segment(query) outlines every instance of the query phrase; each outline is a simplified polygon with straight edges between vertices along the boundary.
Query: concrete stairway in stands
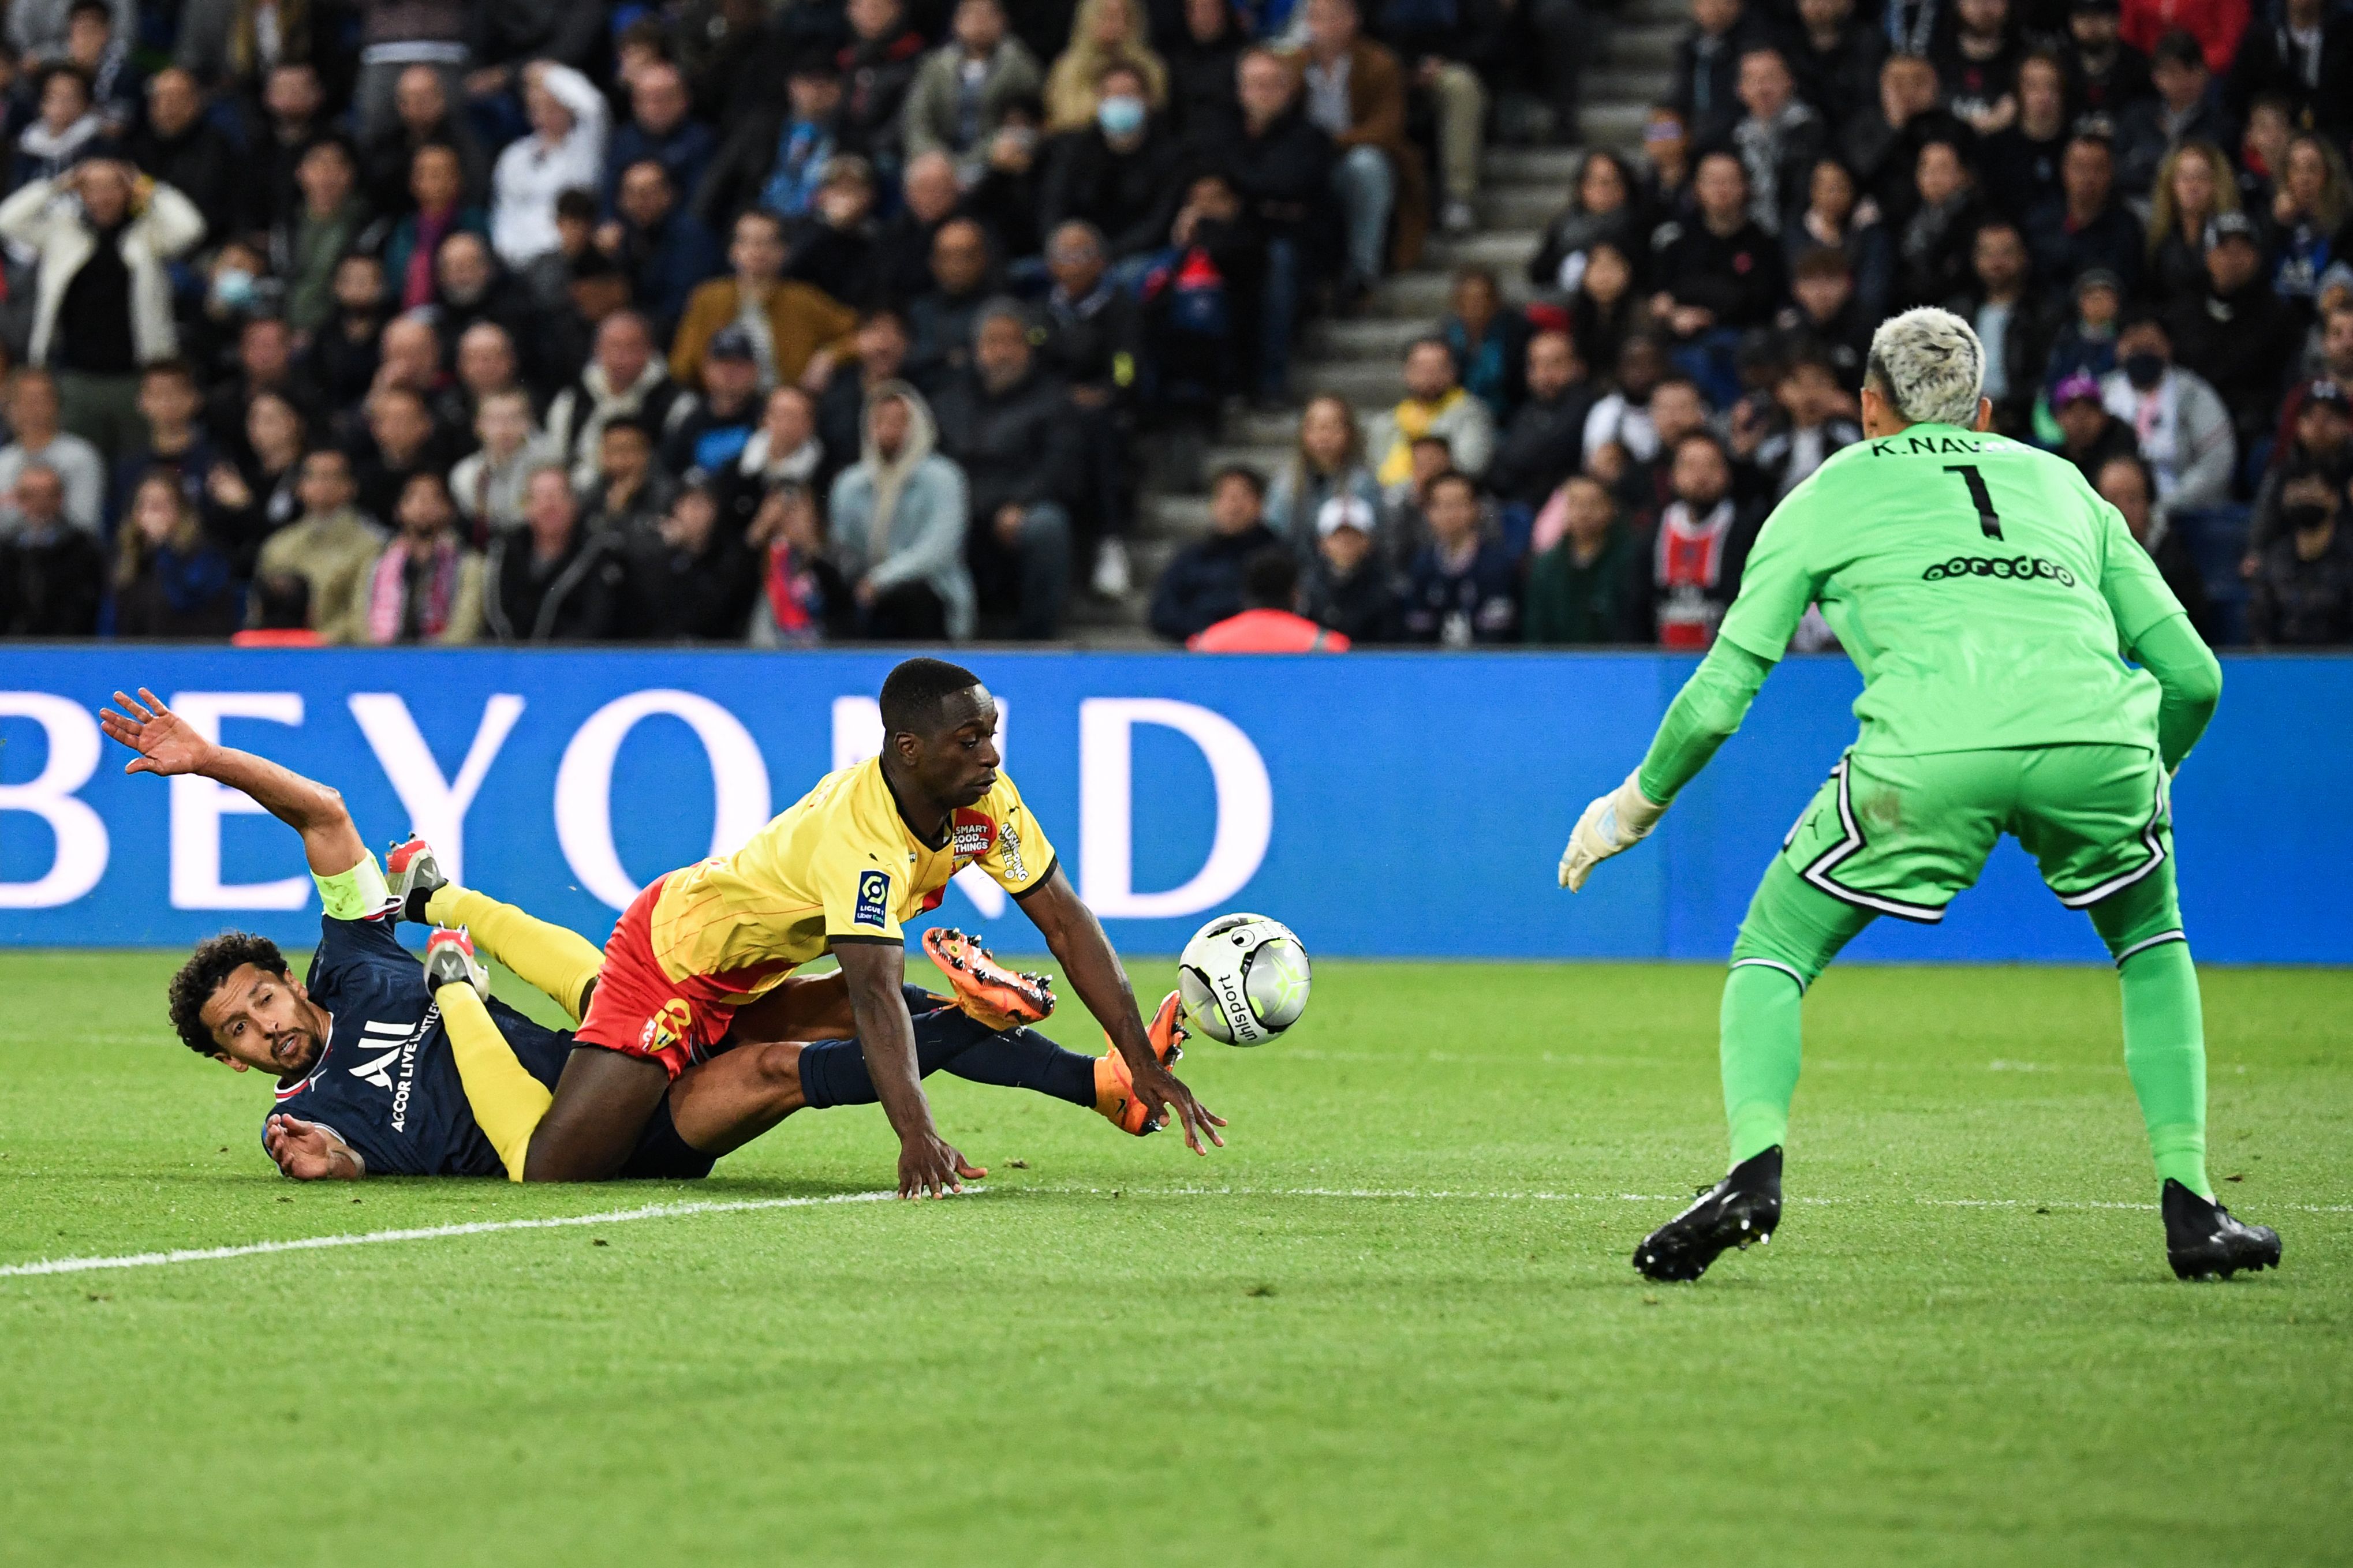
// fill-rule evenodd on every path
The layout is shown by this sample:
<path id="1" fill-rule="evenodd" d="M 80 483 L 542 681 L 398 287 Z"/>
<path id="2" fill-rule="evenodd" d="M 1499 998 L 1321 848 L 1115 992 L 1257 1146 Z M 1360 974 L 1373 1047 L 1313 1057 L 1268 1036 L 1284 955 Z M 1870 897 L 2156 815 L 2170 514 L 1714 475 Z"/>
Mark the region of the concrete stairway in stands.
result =
<path id="1" fill-rule="evenodd" d="M 1453 267 L 1480 262 L 1493 268 L 1514 300 L 1527 293 L 1525 268 L 1539 245 L 1543 226 L 1566 204 L 1580 148 L 1497 146 L 1485 156 L 1478 231 L 1458 238 L 1434 235 L 1418 268 L 1388 279 L 1354 319 L 1320 321 L 1307 329 L 1294 364 L 1293 391 L 1301 398 L 1331 391 L 1345 397 L 1364 417 L 1397 400 L 1402 350 L 1444 314 Z M 1136 588 L 1124 601 L 1109 603 L 1075 593 L 1070 634 L 1079 644 L 1101 647 L 1165 647 L 1144 624 L 1151 586 L 1174 552 L 1208 530 L 1208 500 L 1198 489 L 1172 488 L 1171 477 L 1198 480 L 1227 462 L 1244 462 L 1271 476 L 1289 458 L 1298 420 L 1293 411 L 1232 414 L 1197 475 L 1170 476 L 1157 460 L 1142 500 L 1132 553 Z M 1676 41 L 1688 23 L 1688 0 L 1627 0 L 1606 27 L 1604 39 L 1588 70 L 1580 133 L 1583 144 L 1636 151 L 1648 108 L 1665 94 Z"/>

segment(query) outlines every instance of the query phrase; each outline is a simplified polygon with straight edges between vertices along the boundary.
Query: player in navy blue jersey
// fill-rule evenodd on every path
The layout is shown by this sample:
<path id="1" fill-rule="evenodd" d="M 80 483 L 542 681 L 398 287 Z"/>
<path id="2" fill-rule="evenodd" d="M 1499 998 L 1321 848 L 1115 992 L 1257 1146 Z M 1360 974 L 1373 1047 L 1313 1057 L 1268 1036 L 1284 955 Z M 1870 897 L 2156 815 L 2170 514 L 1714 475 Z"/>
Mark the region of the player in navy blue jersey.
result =
<path id="1" fill-rule="evenodd" d="M 594 992 L 599 950 L 575 934 L 441 879 L 427 847 L 414 839 L 393 852 L 391 879 L 364 847 L 337 792 L 266 760 L 206 741 L 143 688 L 139 701 L 115 694 L 124 711 L 100 710 L 105 732 L 139 752 L 125 771 L 203 776 L 240 791 L 299 832 L 324 906 L 320 946 L 303 980 L 268 938 L 231 931 L 204 942 L 171 984 L 172 1022 L 184 1043 L 236 1068 L 274 1074 L 277 1103 L 263 1125 L 264 1148 L 286 1174 L 301 1179 L 377 1174 L 518 1176 L 530 1127 L 515 1131 L 512 1101 L 519 1092 L 543 1110 L 575 1047 L 570 1032 L 547 1028 L 493 999 L 467 932 L 437 929 L 423 962 L 396 940 L 400 920 L 470 921 L 488 952 L 578 1019 Z M 831 975 L 796 981 L 743 1014 L 715 1056 L 681 1075 L 643 1128 L 622 1177 L 692 1178 L 796 1110 L 876 1101 L 851 1026 L 846 985 Z M 1068 1052 L 976 1000 L 952 1001 L 907 986 L 920 1068 L 1043 1093 L 1101 1111 L 1095 1058 Z M 993 966 L 980 981 L 951 970 L 960 992 L 1005 979 Z"/>

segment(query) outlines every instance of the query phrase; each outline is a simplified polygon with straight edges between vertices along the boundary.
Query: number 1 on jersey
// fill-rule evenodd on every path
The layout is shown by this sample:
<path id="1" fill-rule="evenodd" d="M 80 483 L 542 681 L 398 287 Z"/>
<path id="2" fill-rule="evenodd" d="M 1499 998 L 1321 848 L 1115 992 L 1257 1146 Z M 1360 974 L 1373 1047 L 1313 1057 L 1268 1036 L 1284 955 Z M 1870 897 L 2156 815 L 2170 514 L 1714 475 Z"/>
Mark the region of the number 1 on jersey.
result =
<path id="1" fill-rule="evenodd" d="M 1985 537 L 1998 541 L 2003 538 L 1999 516 L 1987 486 L 1978 468 L 1974 465 L 1946 466 L 1945 471 L 1961 476 L 1978 512 L 1982 531 Z"/>

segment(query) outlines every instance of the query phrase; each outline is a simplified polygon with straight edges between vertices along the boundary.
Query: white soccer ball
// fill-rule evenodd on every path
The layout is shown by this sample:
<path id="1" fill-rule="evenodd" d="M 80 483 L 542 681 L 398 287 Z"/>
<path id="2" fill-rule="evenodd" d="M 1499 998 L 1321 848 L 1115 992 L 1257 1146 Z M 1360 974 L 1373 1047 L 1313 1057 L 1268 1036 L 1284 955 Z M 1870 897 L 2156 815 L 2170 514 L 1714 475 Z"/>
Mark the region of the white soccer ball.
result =
<path id="1" fill-rule="evenodd" d="M 1240 1047 L 1255 1047 L 1274 1039 L 1300 1019 L 1312 989 L 1310 959 L 1294 933 L 1279 921 L 1251 913 L 1229 913 L 1210 921 L 1189 940 L 1180 959 L 1179 986 L 1182 1015 L 1187 1026 L 1216 1040 Z"/>

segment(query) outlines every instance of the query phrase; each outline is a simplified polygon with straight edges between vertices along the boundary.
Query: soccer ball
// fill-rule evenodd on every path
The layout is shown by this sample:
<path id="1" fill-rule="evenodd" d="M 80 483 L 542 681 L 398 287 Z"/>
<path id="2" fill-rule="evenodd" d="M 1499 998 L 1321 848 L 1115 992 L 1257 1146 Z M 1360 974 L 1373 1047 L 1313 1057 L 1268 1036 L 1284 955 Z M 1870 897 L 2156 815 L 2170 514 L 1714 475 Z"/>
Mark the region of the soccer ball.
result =
<path id="1" fill-rule="evenodd" d="M 1219 1041 L 1240 1047 L 1254 1047 L 1274 1039 L 1300 1019 L 1311 994 L 1310 959 L 1296 936 L 1279 921 L 1251 913 L 1229 913 L 1210 921 L 1189 940 L 1180 959 L 1179 986 L 1182 1016 L 1187 1026 Z"/>

